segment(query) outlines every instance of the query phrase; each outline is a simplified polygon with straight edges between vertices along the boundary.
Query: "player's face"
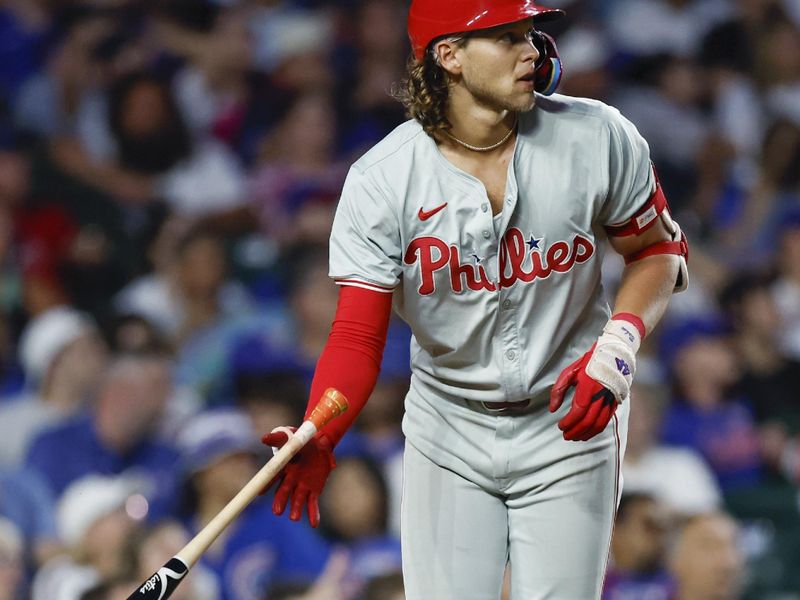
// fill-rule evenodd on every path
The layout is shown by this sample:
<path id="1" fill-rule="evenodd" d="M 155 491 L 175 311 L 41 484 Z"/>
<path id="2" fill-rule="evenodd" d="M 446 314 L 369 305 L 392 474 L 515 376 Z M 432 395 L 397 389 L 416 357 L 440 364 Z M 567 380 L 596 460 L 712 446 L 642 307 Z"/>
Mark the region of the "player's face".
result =
<path id="1" fill-rule="evenodd" d="M 535 103 L 534 84 L 534 66 L 540 54 L 531 41 L 532 21 L 528 20 L 485 30 L 470 35 L 468 41 L 460 50 L 462 57 L 462 83 L 478 103 L 497 109 L 513 111 L 529 111 Z"/>

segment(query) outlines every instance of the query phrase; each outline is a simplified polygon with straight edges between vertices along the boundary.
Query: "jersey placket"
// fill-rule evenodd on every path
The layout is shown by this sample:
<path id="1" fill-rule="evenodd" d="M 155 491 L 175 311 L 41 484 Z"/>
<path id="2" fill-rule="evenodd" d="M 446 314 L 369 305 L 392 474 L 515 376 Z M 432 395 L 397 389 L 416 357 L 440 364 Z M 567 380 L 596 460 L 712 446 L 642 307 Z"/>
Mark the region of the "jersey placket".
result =
<path id="1" fill-rule="evenodd" d="M 494 280 L 499 288 L 494 300 L 497 313 L 497 333 L 499 334 L 502 370 L 502 380 L 506 401 L 519 401 L 527 397 L 522 369 L 523 359 L 520 343 L 520 330 L 518 326 L 518 300 L 520 285 L 507 288 L 500 287 L 500 243 L 512 219 L 518 201 L 518 190 L 514 167 L 514 160 L 512 160 L 509 169 L 499 234 L 493 241 L 494 249 L 492 264 L 495 272 Z M 515 158 L 519 143 L 518 139 Z"/>

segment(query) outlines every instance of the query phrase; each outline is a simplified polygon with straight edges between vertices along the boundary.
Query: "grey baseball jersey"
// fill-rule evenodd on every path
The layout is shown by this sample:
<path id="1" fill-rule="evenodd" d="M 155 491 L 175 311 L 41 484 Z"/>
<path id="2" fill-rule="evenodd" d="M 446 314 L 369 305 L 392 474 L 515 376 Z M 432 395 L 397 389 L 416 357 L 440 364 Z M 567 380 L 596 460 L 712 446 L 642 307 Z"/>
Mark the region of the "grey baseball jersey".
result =
<path id="1" fill-rule="evenodd" d="M 534 109 L 519 116 L 516 144 L 509 168 L 503 209 L 495 218 L 483 184 L 448 161 L 415 120 L 401 125 L 353 165 L 343 189 L 331 235 L 330 274 L 336 282 L 394 294 L 394 309 L 412 327 L 412 384 L 406 401 L 405 434 L 416 459 L 407 462 L 405 489 L 416 497 L 404 501 L 403 545 L 415 554 L 406 563 L 406 587 L 430 590 L 430 580 L 442 580 L 435 596 L 411 591 L 410 599 L 457 597 L 483 599 L 481 577 L 493 582 L 505 563 L 505 555 L 486 560 L 486 573 L 465 561 L 461 572 L 426 571 L 426 565 L 442 564 L 435 548 L 459 542 L 452 530 L 436 543 L 418 534 L 449 515 L 447 507 L 432 513 L 431 500 L 418 501 L 430 482 L 430 464 L 442 469 L 441 479 L 435 486 L 454 502 L 452 476 L 495 497 L 513 493 L 518 498 L 547 483 L 525 475 L 541 471 L 544 457 L 562 467 L 548 472 L 556 482 L 572 473 L 569 486 L 581 481 L 590 497 L 584 505 L 555 509 L 566 523 L 585 524 L 595 518 L 596 541 L 584 543 L 574 556 L 588 556 L 583 583 L 563 597 L 574 600 L 598 595 L 618 488 L 617 476 L 626 425 L 616 420 L 606 433 L 582 445 L 562 441 L 556 423 L 569 407 L 552 416 L 542 406 L 560 370 L 590 348 L 609 316 L 600 278 L 603 227 L 625 222 L 648 200 L 655 186 L 647 144 L 620 112 L 599 102 L 556 95 L 538 98 Z M 508 532 L 494 543 L 473 539 L 479 550 L 510 543 L 510 556 L 518 555 L 509 528 L 513 507 L 507 504 L 495 523 L 482 508 L 471 518 L 489 524 L 487 531 Z M 530 399 L 533 424 L 519 429 L 520 417 L 490 415 L 481 402 L 514 402 Z M 512 567 L 518 598 L 536 598 L 531 571 Z M 522 502 L 516 522 L 533 524 L 537 501 Z M 463 582 L 457 593 L 452 585 L 454 578 Z M 522 455 L 511 460 L 514 446 Z M 548 451 L 536 451 L 545 440 Z M 598 476 L 609 483 L 598 487 Z"/>
<path id="2" fill-rule="evenodd" d="M 566 349 L 596 336 L 609 316 L 600 285 L 600 244 L 602 226 L 626 221 L 650 197 L 654 184 L 646 143 L 617 111 L 599 102 L 557 96 L 539 99 L 535 110 L 520 116 L 518 140 L 509 171 L 504 208 L 499 216 L 501 237 L 495 234 L 489 201 L 480 181 L 450 164 L 415 120 L 403 124 L 353 165 L 344 187 L 331 235 L 330 275 L 338 282 L 394 292 L 395 309 L 413 330 L 412 364 L 414 377 L 435 391 L 482 401 L 514 401 L 532 397 L 552 384 Z"/>

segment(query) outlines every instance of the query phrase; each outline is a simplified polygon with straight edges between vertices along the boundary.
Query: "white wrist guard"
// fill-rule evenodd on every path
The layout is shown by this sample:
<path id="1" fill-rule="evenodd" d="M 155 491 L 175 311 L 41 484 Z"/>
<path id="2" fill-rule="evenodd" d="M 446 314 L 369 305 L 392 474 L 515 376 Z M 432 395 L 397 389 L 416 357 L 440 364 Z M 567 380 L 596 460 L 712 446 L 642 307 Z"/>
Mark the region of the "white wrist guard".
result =
<path id="1" fill-rule="evenodd" d="M 586 367 L 586 374 L 612 392 L 619 404 L 629 398 L 631 385 L 635 371 L 635 355 L 641 345 L 641 335 L 634 325 L 623 319 L 608 320 L 601 336 L 597 340 L 594 351 Z"/>

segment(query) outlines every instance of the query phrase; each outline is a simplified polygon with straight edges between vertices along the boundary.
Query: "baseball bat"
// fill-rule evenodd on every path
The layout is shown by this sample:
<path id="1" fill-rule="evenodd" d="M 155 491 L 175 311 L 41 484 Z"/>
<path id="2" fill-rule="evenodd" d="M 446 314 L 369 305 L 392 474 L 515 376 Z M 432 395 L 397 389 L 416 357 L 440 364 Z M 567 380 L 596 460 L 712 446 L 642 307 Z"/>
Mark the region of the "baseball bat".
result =
<path id="1" fill-rule="evenodd" d="M 188 572 L 196 563 L 213 542 L 266 487 L 299 450 L 311 439 L 320 428 L 347 409 L 347 399 L 335 388 L 327 388 L 316 407 L 295 433 L 217 515 L 190 541 L 155 573 L 145 581 L 129 596 L 127 600 L 165 600 L 169 598 Z"/>

